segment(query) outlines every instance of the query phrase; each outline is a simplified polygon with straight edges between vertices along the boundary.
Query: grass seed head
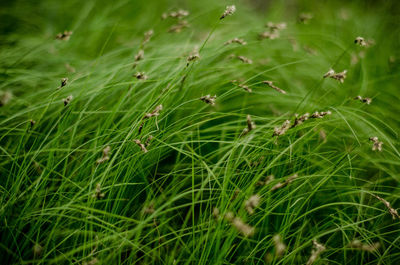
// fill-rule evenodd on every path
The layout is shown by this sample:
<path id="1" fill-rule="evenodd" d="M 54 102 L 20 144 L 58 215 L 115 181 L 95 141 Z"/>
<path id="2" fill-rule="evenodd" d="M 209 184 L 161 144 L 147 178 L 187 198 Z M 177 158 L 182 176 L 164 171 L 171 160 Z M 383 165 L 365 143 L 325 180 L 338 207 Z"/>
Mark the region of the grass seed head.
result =
<path id="1" fill-rule="evenodd" d="M 135 62 L 136 62 L 140 61 L 144 59 L 144 50 L 142 49 L 141 48 L 135 56 Z"/>
<path id="2" fill-rule="evenodd" d="M 349 243 L 349 247 L 353 249 L 361 250 L 362 251 L 373 252 L 377 251 L 380 247 L 380 243 L 378 242 L 376 242 L 372 244 L 365 244 L 360 241 L 361 240 L 356 239 Z"/>
<path id="3" fill-rule="evenodd" d="M 0 91 L 0 106 L 4 106 L 8 104 L 11 100 L 13 98 L 13 94 L 11 92 L 7 91 Z"/>
<path id="4" fill-rule="evenodd" d="M 372 150 L 375 151 L 377 150 L 381 152 L 382 150 L 382 148 L 383 142 L 379 141 L 378 137 L 374 136 L 375 137 L 370 137 L 369 140 L 373 142 Z"/>
<path id="5" fill-rule="evenodd" d="M 310 117 L 311 118 L 322 118 L 327 115 L 331 115 L 332 114 L 331 111 L 325 111 L 319 112 L 317 111 L 313 113 Z"/>
<path id="6" fill-rule="evenodd" d="M 298 19 L 299 23 L 306 24 L 308 24 L 311 19 L 313 18 L 313 14 L 309 13 L 302 13 L 300 14 Z"/>
<path id="7" fill-rule="evenodd" d="M 111 151 L 111 147 L 110 146 L 106 146 L 103 150 L 102 153 L 102 157 L 100 158 L 96 161 L 98 165 L 99 164 L 104 163 L 104 162 L 109 160 L 110 158 Z"/>
<path id="8" fill-rule="evenodd" d="M 188 27 L 189 27 L 189 23 L 185 20 L 181 20 L 176 24 L 174 25 L 169 28 L 168 32 L 173 33 L 178 33 L 182 31 L 184 29 Z"/>
<path id="9" fill-rule="evenodd" d="M 237 56 L 237 58 L 241 61 L 246 64 L 252 64 L 253 62 L 252 60 L 244 56 Z"/>
<path id="10" fill-rule="evenodd" d="M 295 174 L 287 178 L 284 182 L 280 182 L 275 185 L 271 188 L 271 191 L 275 191 L 276 190 L 284 187 L 291 183 L 297 178 L 298 178 L 298 174 Z"/>
<path id="11" fill-rule="evenodd" d="M 68 78 L 62 78 L 61 80 L 61 84 L 59 88 L 58 86 L 59 89 L 67 85 L 68 81 Z"/>
<path id="12" fill-rule="evenodd" d="M 148 31 L 144 33 L 144 38 L 142 42 L 142 46 L 143 46 L 149 42 L 152 37 L 154 33 L 155 32 L 151 29 L 149 30 Z"/>
<path id="13" fill-rule="evenodd" d="M 243 136 L 245 135 L 256 128 L 256 127 L 255 123 L 251 120 L 251 116 L 249 115 L 247 115 L 247 127 L 243 130 L 242 135 Z"/>
<path id="14" fill-rule="evenodd" d="M 221 15 L 220 19 L 224 19 L 226 17 L 234 14 L 236 10 L 236 9 L 235 5 L 229 5 L 231 6 L 227 6 L 223 14 Z"/>
<path id="15" fill-rule="evenodd" d="M 388 201 L 382 198 L 377 195 L 372 195 L 375 197 L 383 203 L 387 208 L 389 212 L 392 216 L 393 220 L 397 219 L 396 218 L 400 219 L 400 216 L 396 209 L 394 209 Z"/>
<path id="16" fill-rule="evenodd" d="M 199 51 L 197 45 L 189 55 L 187 58 L 187 64 L 188 66 L 190 62 L 195 61 L 201 58 L 200 57 Z"/>
<path id="17" fill-rule="evenodd" d="M 248 43 L 242 39 L 238 38 L 234 38 L 230 40 L 225 42 L 224 45 L 228 45 L 234 43 L 242 45 L 246 45 Z"/>
<path id="18" fill-rule="evenodd" d="M 162 15 L 162 19 L 164 20 L 168 18 L 168 17 L 173 18 L 180 19 L 188 16 L 189 15 L 189 11 L 181 9 L 177 10 L 179 11 L 172 11 L 168 13 L 163 13 Z"/>
<path id="19" fill-rule="evenodd" d="M 354 43 L 360 46 L 367 46 L 367 42 L 365 41 L 363 37 L 356 37 L 356 40 L 355 38 Z"/>
<path id="20" fill-rule="evenodd" d="M 141 142 L 139 139 L 135 139 L 134 141 L 140 148 L 144 153 L 147 153 L 148 151 L 145 145 L 142 143 Z"/>
<path id="21" fill-rule="evenodd" d="M 259 206 L 261 198 L 259 195 L 252 195 L 249 199 L 245 201 L 245 207 L 246 211 L 250 214 L 254 214 L 255 210 L 253 209 L 256 208 Z"/>
<path id="22" fill-rule="evenodd" d="M 157 106 L 156 107 L 152 112 L 145 114 L 145 115 L 143 119 L 147 119 L 153 117 L 159 116 L 160 115 L 160 111 L 163 109 L 163 105 L 161 104 Z"/>
<path id="23" fill-rule="evenodd" d="M 101 199 L 105 197 L 105 193 L 102 193 L 101 190 L 101 184 L 99 183 L 96 184 L 95 192 L 92 196 L 94 197 L 92 198 Z"/>
<path id="24" fill-rule="evenodd" d="M 279 136 L 283 135 L 289 130 L 290 126 L 290 122 L 291 121 L 287 120 L 280 126 L 282 127 L 275 127 L 274 129 L 273 136 Z"/>
<path id="25" fill-rule="evenodd" d="M 67 97 L 63 99 L 64 106 L 67 106 L 72 101 L 73 97 L 74 96 L 71 95 L 67 96 Z"/>
<path id="26" fill-rule="evenodd" d="M 232 224 L 243 236 L 248 237 L 252 236 L 253 235 L 255 231 L 254 227 L 251 226 L 247 224 L 238 217 L 236 217 L 232 219 Z"/>
<path id="27" fill-rule="evenodd" d="M 63 33 L 59 33 L 56 35 L 56 39 L 59 40 L 61 40 L 68 41 L 73 33 L 72 31 L 64 31 Z"/>
<path id="28" fill-rule="evenodd" d="M 258 35 L 258 37 L 260 40 L 267 39 L 272 39 L 270 40 L 276 39 L 280 37 L 280 35 L 278 31 L 274 32 L 263 32 Z"/>
<path id="29" fill-rule="evenodd" d="M 280 235 L 278 234 L 277 234 L 272 238 L 274 243 L 275 249 L 275 256 L 279 258 L 281 258 L 284 254 L 287 248 L 286 244 L 284 244 L 282 239 Z"/>
<path id="30" fill-rule="evenodd" d="M 143 72 L 137 72 L 134 76 L 139 80 L 147 80 L 148 78 L 148 76 Z"/>
<path id="31" fill-rule="evenodd" d="M 326 247 L 323 245 L 319 243 L 315 240 L 313 240 L 313 248 L 311 252 L 311 255 L 307 263 L 307 265 L 311 265 L 312 264 L 319 258 L 320 254 L 326 250 Z"/>
<path id="32" fill-rule="evenodd" d="M 347 70 L 345 70 L 341 72 L 337 73 L 332 69 L 331 69 L 322 77 L 326 78 L 328 77 L 340 81 L 338 82 L 343 83 L 345 78 L 347 77 Z"/>
<path id="33" fill-rule="evenodd" d="M 372 103 L 372 99 L 367 97 L 363 98 L 362 96 L 358 96 L 353 99 L 355 100 L 359 100 L 359 101 L 368 105 Z"/>
<path id="34" fill-rule="evenodd" d="M 273 86 L 273 81 L 264 81 L 262 82 L 272 88 L 278 92 L 283 94 L 287 94 L 288 93 L 284 90 L 274 85 Z"/>
<path id="35" fill-rule="evenodd" d="M 215 105 L 216 95 L 212 96 L 209 94 L 205 96 L 203 96 L 199 99 L 206 103 L 212 106 L 214 106 Z"/>

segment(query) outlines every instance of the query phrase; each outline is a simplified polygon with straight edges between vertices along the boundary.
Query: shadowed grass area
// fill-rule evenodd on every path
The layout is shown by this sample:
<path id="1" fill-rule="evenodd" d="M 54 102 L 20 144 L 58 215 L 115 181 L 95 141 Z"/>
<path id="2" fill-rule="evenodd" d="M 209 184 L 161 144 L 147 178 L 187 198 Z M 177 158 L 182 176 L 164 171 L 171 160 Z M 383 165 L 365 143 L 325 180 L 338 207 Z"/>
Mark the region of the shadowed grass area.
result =
<path id="1" fill-rule="evenodd" d="M 399 264 L 400 218 L 396 210 L 399 206 L 400 152 L 399 35 L 400 5 L 395 1 L 168 1 L 56 1 L 45 0 L 1 3 L 0 36 L 0 200 L 0 252 L 4 264 L 363 264 Z M 220 19 L 226 7 L 235 4 L 235 13 Z M 323 77 L 331 68 L 335 71 L 335 78 Z M 353 41 L 359 36 L 363 38 L 362 46 Z M 347 70 L 342 83 L 340 72 Z M 241 39 L 226 45 L 233 38 Z M 173 13 L 181 9 L 190 12 Z"/>

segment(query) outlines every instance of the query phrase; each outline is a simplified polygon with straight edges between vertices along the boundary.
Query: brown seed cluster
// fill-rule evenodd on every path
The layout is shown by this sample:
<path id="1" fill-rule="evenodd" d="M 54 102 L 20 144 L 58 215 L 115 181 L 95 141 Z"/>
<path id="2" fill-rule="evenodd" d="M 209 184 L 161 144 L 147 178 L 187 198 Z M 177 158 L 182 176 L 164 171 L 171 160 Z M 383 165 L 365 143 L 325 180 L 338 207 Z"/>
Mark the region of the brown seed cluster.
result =
<path id="1" fill-rule="evenodd" d="M 381 152 L 382 150 L 382 148 L 383 142 L 379 141 L 378 137 L 374 136 L 375 137 L 370 137 L 369 140 L 373 142 L 372 150 L 375 151 L 377 150 Z"/>
<path id="2" fill-rule="evenodd" d="M 275 127 L 274 129 L 273 136 L 280 136 L 286 133 L 290 128 L 290 122 L 291 124 L 290 120 L 286 120 L 281 126 L 282 127 Z"/>
<path id="3" fill-rule="evenodd" d="M 301 13 L 298 18 L 299 23 L 306 24 L 310 23 L 309 22 L 313 17 L 314 16 L 310 13 Z"/>
<path id="4" fill-rule="evenodd" d="M 323 245 L 319 243 L 315 240 L 313 240 L 313 248 L 311 252 L 311 255 L 307 263 L 307 265 L 311 265 L 312 264 L 319 258 L 320 254 L 326 250 L 326 247 Z"/>
<path id="5" fill-rule="evenodd" d="M 155 32 L 151 29 L 149 30 L 148 31 L 144 33 L 144 38 L 142 42 L 142 46 L 146 46 L 144 45 L 147 44 L 150 40 L 152 37 L 154 33 Z"/>
<path id="6" fill-rule="evenodd" d="M 61 79 L 61 83 L 60 87 L 57 88 L 60 89 L 65 86 L 66 86 L 68 82 L 68 78 L 63 78 Z"/>
<path id="7" fill-rule="evenodd" d="M 180 20 L 177 24 L 173 25 L 169 28 L 168 32 L 173 33 L 178 33 L 180 32 L 184 29 L 189 27 L 189 23 L 185 20 Z"/>
<path id="8" fill-rule="evenodd" d="M 143 72 L 137 72 L 134 76 L 139 80 L 147 80 L 148 78 L 148 76 Z"/>
<path id="9" fill-rule="evenodd" d="M 106 146 L 103 150 L 102 153 L 102 157 L 98 159 L 97 159 L 96 163 L 99 164 L 103 163 L 109 160 L 110 158 L 111 151 L 111 147 L 110 146 Z"/>
<path id="10" fill-rule="evenodd" d="M 297 178 L 298 178 L 298 174 L 295 174 L 287 178 L 284 182 L 280 182 L 275 185 L 271 188 L 271 191 L 275 191 L 276 190 L 284 187 L 291 183 Z"/>
<path id="11" fill-rule="evenodd" d="M 246 211 L 250 214 L 254 214 L 255 210 L 254 209 L 258 207 L 260 203 L 261 197 L 258 195 L 252 195 L 249 199 L 245 201 L 245 207 Z"/>
<path id="12" fill-rule="evenodd" d="M 92 196 L 92 197 L 97 199 L 101 199 L 105 197 L 105 193 L 102 193 L 101 191 L 101 187 L 100 183 L 97 183 L 96 185 L 95 192 Z"/>
<path id="13" fill-rule="evenodd" d="M 234 38 L 230 40 L 225 42 L 224 45 L 228 45 L 234 43 L 242 45 L 246 45 L 248 43 L 244 40 L 239 38 Z"/>
<path id="14" fill-rule="evenodd" d="M 235 5 L 229 5 L 231 6 L 227 6 L 224 12 L 221 16 L 220 19 L 223 19 L 228 16 L 233 15 L 236 10 L 236 9 Z"/>
<path id="15" fill-rule="evenodd" d="M 240 56 L 242 55 L 235 57 L 244 63 L 247 64 L 252 64 L 253 62 L 252 60 L 244 56 Z"/>
<path id="16" fill-rule="evenodd" d="M 378 242 L 376 242 L 372 244 L 366 244 L 361 242 L 360 240 L 356 239 L 349 243 L 349 247 L 353 249 L 356 249 L 362 251 L 373 252 L 378 250 L 380 246 L 380 243 Z"/>
<path id="17" fill-rule="evenodd" d="M 270 175 L 268 176 L 263 180 L 257 182 L 257 185 L 260 186 L 265 186 L 269 184 L 270 183 L 275 180 L 275 176 L 274 175 Z"/>
<path id="18" fill-rule="evenodd" d="M 371 104 L 372 100 L 372 99 L 367 97 L 363 98 L 362 96 L 358 96 L 354 98 L 354 100 L 358 100 L 362 102 L 363 103 L 367 104 L 367 105 Z"/>
<path id="19" fill-rule="evenodd" d="M 153 138 L 154 137 L 150 135 L 145 142 L 146 143 L 143 143 L 138 139 L 133 140 L 140 148 L 144 153 L 147 153 L 148 151 L 147 147 L 149 146 L 151 141 Z"/>
<path id="20" fill-rule="evenodd" d="M 211 96 L 209 93 L 208 95 L 200 97 L 200 100 L 212 106 L 216 105 L 215 104 L 216 96 L 217 95 Z"/>
<path id="21" fill-rule="evenodd" d="M 273 84 L 273 81 L 263 81 L 263 84 L 265 84 L 270 87 L 277 91 L 278 92 L 283 94 L 287 94 L 287 92 L 282 89 L 278 87 Z"/>
<path id="22" fill-rule="evenodd" d="M 400 219 L 400 216 L 396 209 L 394 209 L 388 201 L 376 195 L 372 195 L 375 197 L 379 200 L 385 205 L 389 212 L 392 216 L 393 220 L 398 219 Z"/>
<path id="23" fill-rule="evenodd" d="M 74 96 L 71 95 L 67 96 L 67 97 L 63 99 L 64 106 L 67 106 L 72 101 L 73 97 Z"/>
<path id="24" fill-rule="evenodd" d="M 356 40 L 355 38 L 354 43 L 360 46 L 367 46 L 367 44 L 363 37 L 356 37 Z"/>
<path id="25" fill-rule="evenodd" d="M 322 77 L 326 78 L 328 77 L 339 81 L 340 83 L 344 83 L 344 79 L 345 79 L 347 74 L 347 70 L 345 70 L 341 72 L 337 73 L 332 69 L 331 69 Z"/>
<path id="26" fill-rule="evenodd" d="M 189 65 L 189 63 L 197 60 L 200 59 L 200 55 L 199 52 L 198 47 L 195 47 L 192 52 L 191 52 L 187 58 L 187 65 Z"/>
<path id="27" fill-rule="evenodd" d="M 233 80 L 230 82 L 234 84 L 235 85 L 236 85 L 241 88 L 250 93 L 252 92 L 252 89 L 248 86 L 244 84 L 240 84 L 238 80 Z"/>
<path id="28" fill-rule="evenodd" d="M 56 36 L 56 38 L 57 40 L 61 40 L 68 41 L 73 33 L 72 31 L 65 31 L 61 33 L 58 33 Z"/>
<path id="29" fill-rule="evenodd" d="M 157 106 L 156 106 L 154 110 L 152 112 L 148 113 L 146 113 L 142 119 L 142 122 L 138 129 L 139 133 L 140 134 L 143 128 L 144 124 L 144 120 L 148 119 L 152 117 L 156 117 L 160 115 L 160 111 L 163 109 L 163 105 L 161 104 Z"/>
<path id="30" fill-rule="evenodd" d="M 286 29 L 286 23 L 282 22 L 283 23 L 277 23 L 269 22 L 265 25 L 268 29 L 268 31 L 263 32 L 259 34 L 259 38 L 260 40 L 265 39 L 276 39 L 280 37 L 280 31 L 284 29 Z"/>
<path id="31" fill-rule="evenodd" d="M 272 238 L 275 248 L 275 255 L 277 258 L 281 258 L 284 254 L 286 251 L 287 247 L 285 243 L 283 241 L 280 235 L 278 234 L 277 234 Z"/>
<path id="32" fill-rule="evenodd" d="M 251 226 L 246 223 L 239 217 L 235 216 L 233 212 L 228 212 L 222 216 L 221 217 L 220 212 L 218 208 L 214 208 L 213 211 L 213 217 L 217 220 L 221 220 L 223 217 L 226 221 L 230 222 L 233 227 L 237 230 L 245 237 L 251 237 L 253 234 L 254 236 L 255 228 Z"/>
<path id="33" fill-rule="evenodd" d="M 13 94 L 11 92 L 7 91 L 0 91 L 0 106 L 4 106 L 8 104 L 11 100 L 13 98 Z"/>
<path id="34" fill-rule="evenodd" d="M 251 120 L 251 116 L 249 115 L 247 115 L 247 126 L 243 131 L 241 135 L 244 136 L 250 132 L 251 131 L 255 129 L 256 127 L 255 123 Z"/>
<path id="35" fill-rule="evenodd" d="M 181 19 L 188 16 L 189 15 L 189 11 L 181 9 L 180 9 L 176 11 L 172 11 L 168 13 L 163 13 L 162 15 L 162 19 L 164 20 L 168 18 L 168 17 L 171 18 Z"/>

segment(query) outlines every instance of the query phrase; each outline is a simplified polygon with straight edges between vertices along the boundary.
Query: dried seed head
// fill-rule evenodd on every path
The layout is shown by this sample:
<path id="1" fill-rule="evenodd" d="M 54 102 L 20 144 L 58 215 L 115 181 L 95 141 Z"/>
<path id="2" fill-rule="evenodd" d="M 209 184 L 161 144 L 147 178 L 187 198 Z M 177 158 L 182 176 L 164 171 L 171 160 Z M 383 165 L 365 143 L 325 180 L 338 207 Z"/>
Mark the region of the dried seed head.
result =
<path id="1" fill-rule="evenodd" d="M 154 33 L 154 32 L 151 28 L 150 30 L 144 33 L 144 38 L 142 42 L 142 46 L 143 46 L 149 42 Z"/>
<path id="2" fill-rule="evenodd" d="M 280 37 L 279 31 L 274 31 L 276 32 L 263 32 L 258 35 L 258 37 L 260 40 L 267 39 L 272 39 L 270 40 L 276 39 Z"/>
<path id="3" fill-rule="evenodd" d="M 382 148 L 383 142 L 379 141 L 378 137 L 374 136 L 376 137 L 370 137 L 369 140 L 373 142 L 372 150 L 374 151 L 379 150 L 377 151 L 382 151 Z"/>
<path id="4" fill-rule="evenodd" d="M 281 236 L 278 234 L 277 234 L 273 237 L 273 241 L 275 246 L 275 256 L 279 258 L 281 258 L 284 254 L 286 250 L 287 246 L 283 243 Z"/>
<path id="5" fill-rule="evenodd" d="M 0 106 L 3 106 L 8 104 L 11 100 L 13 96 L 13 94 L 11 92 L 7 91 L 0 91 Z"/>
<path id="6" fill-rule="evenodd" d="M 271 191 L 275 191 L 276 190 L 284 187 L 293 182 L 298 176 L 298 174 L 295 174 L 287 178 L 284 182 L 280 182 L 275 185 L 271 188 Z"/>
<path id="7" fill-rule="evenodd" d="M 255 230 L 254 227 L 251 226 L 242 221 L 239 217 L 234 217 L 232 221 L 232 224 L 243 236 L 248 237 L 252 236 L 253 235 Z"/>
<path id="8" fill-rule="evenodd" d="M 206 103 L 212 106 L 214 106 L 215 105 L 216 95 L 212 96 L 209 94 L 205 96 L 203 96 L 199 99 Z"/>
<path id="9" fill-rule="evenodd" d="M 62 78 L 61 80 L 61 84 L 60 87 L 57 88 L 59 89 L 67 85 L 68 81 L 68 78 Z"/>
<path id="10" fill-rule="evenodd" d="M 147 80 L 148 78 L 148 76 L 143 72 L 137 72 L 134 76 L 139 80 Z"/>
<path id="11" fill-rule="evenodd" d="M 99 260 L 95 257 L 93 258 L 89 261 L 84 262 L 83 265 L 94 265 L 98 264 Z"/>
<path id="12" fill-rule="evenodd" d="M 246 211 L 250 214 L 254 214 L 254 208 L 257 208 L 260 203 L 261 197 L 258 195 L 252 195 L 249 199 L 245 201 L 245 207 Z"/>
<path id="13" fill-rule="evenodd" d="M 229 212 L 231 211 L 227 212 L 224 216 L 224 218 L 228 221 L 232 221 L 234 217 L 234 216 L 233 212 Z"/>
<path id="14" fill-rule="evenodd" d="M 74 96 L 70 95 L 64 99 L 63 100 L 64 106 L 66 106 L 72 101 L 73 97 Z"/>
<path id="15" fill-rule="evenodd" d="M 235 5 L 230 5 L 232 6 L 227 6 L 224 12 L 221 16 L 220 19 L 222 19 L 233 14 L 236 10 L 236 9 Z"/>
<path id="16" fill-rule="evenodd" d="M 148 147 L 149 146 L 151 141 L 154 137 L 151 135 L 147 138 L 147 139 L 145 143 L 145 146 Z"/>
<path id="17" fill-rule="evenodd" d="M 111 149 L 111 147 L 110 146 L 106 146 L 103 150 L 102 153 L 102 157 L 100 158 L 96 161 L 98 165 L 99 164 L 102 163 L 110 159 Z"/>
<path id="18" fill-rule="evenodd" d="M 197 45 L 189 55 L 187 58 L 187 64 L 188 66 L 190 62 L 195 61 L 199 59 L 200 59 L 199 51 Z"/>
<path id="19" fill-rule="evenodd" d="M 43 252 L 43 248 L 40 244 L 36 243 L 35 244 L 32 249 L 35 259 L 36 258 L 40 256 L 41 256 L 42 252 Z"/>
<path id="20" fill-rule="evenodd" d="M 248 64 L 252 64 L 253 62 L 252 60 L 244 56 L 237 56 L 238 59 L 244 63 Z"/>
<path id="21" fill-rule="evenodd" d="M 101 199 L 105 197 L 105 194 L 101 192 L 101 187 L 100 183 L 97 183 L 96 185 L 95 192 L 92 196 L 92 197 L 97 199 Z"/>
<path id="22" fill-rule="evenodd" d="M 310 13 L 302 13 L 300 14 L 298 19 L 300 23 L 304 24 L 308 24 L 308 23 L 313 17 L 314 16 Z"/>
<path id="23" fill-rule="evenodd" d="M 281 127 L 275 127 L 274 130 L 273 136 L 280 136 L 286 133 L 287 131 L 290 127 L 290 121 L 288 120 L 286 120 L 282 125 Z"/>
<path id="24" fill-rule="evenodd" d="M 163 109 L 163 105 L 159 104 L 161 105 L 156 106 L 156 107 L 151 113 L 147 113 L 144 117 L 143 119 L 147 119 L 153 117 L 158 116 L 160 115 L 160 111 Z"/>
<path id="25" fill-rule="evenodd" d="M 372 252 L 376 251 L 379 249 L 380 245 L 380 243 L 378 242 L 373 243 L 372 245 L 368 244 L 365 244 L 360 241 L 361 240 L 356 239 L 349 243 L 349 247 L 355 249 L 363 251 Z"/>
<path id="26" fill-rule="evenodd" d="M 354 98 L 354 100 L 358 100 L 362 102 L 363 103 L 367 104 L 367 105 L 371 104 L 372 100 L 372 99 L 367 97 L 363 98 L 362 96 L 358 96 Z"/>
<path id="27" fill-rule="evenodd" d="M 363 37 L 356 37 L 356 40 L 355 38 L 354 43 L 360 46 L 367 46 L 367 44 Z"/>
<path id="28" fill-rule="evenodd" d="M 214 207 L 213 209 L 213 213 L 212 213 L 214 218 L 217 219 L 221 218 L 220 217 L 220 212 L 218 208 Z"/>
<path id="29" fill-rule="evenodd" d="M 307 263 L 307 265 L 311 265 L 312 264 L 319 258 L 320 254 L 326 250 L 326 247 L 319 243 L 315 240 L 313 240 L 313 248 L 311 252 L 311 255 Z"/>
<path id="30" fill-rule="evenodd" d="M 250 132 L 251 131 L 256 128 L 256 126 L 254 122 L 252 122 L 251 117 L 250 115 L 247 115 L 247 128 L 244 129 L 241 135 L 243 136 Z"/>
<path id="31" fill-rule="evenodd" d="M 179 11 L 172 11 L 168 13 L 163 13 L 162 15 L 162 19 L 165 19 L 169 17 L 171 18 L 175 18 L 180 19 L 189 15 L 189 11 L 181 9 L 177 10 Z"/>
<path id="32" fill-rule="evenodd" d="M 32 119 L 29 120 L 30 124 L 30 125 L 31 130 L 36 123 L 36 121 Z"/>
<path id="33" fill-rule="evenodd" d="M 272 88 L 278 92 L 283 94 L 287 94 L 287 92 L 280 88 L 272 84 L 274 83 L 271 81 L 264 81 L 262 82 Z"/>
<path id="34" fill-rule="evenodd" d="M 271 175 L 267 176 L 263 181 L 259 181 L 258 180 L 257 185 L 262 186 L 268 185 L 270 183 L 275 180 L 275 179 L 274 175 Z"/>
<path id="35" fill-rule="evenodd" d="M 143 144 L 141 142 L 139 139 L 135 139 L 134 141 L 141 149 L 144 153 L 146 153 L 149 151 L 145 148 L 147 147 Z"/>
<path id="36" fill-rule="evenodd" d="M 181 20 L 176 24 L 174 25 L 169 28 L 168 32 L 174 33 L 178 33 L 182 31 L 185 28 L 189 27 L 189 25 L 187 21 L 185 20 Z"/>
<path id="37" fill-rule="evenodd" d="M 63 33 L 59 33 L 56 35 L 56 39 L 59 40 L 61 40 L 68 41 L 73 32 L 71 31 L 64 31 Z"/>
<path id="38" fill-rule="evenodd" d="M 135 56 L 135 62 L 137 62 L 144 59 L 144 50 L 142 49 L 141 48 Z"/>
<path id="39" fill-rule="evenodd" d="M 234 43 L 236 43 L 241 45 L 245 45 L 248 43 L 242 39 L 237 38 L 233 38 L 235 39 L 232 39 L 224 43 L 224 45 L 228 45 Z"/>
<path id="40" fill-rule="evenodd" d="M 286 25 L 287 26 L 285 22 L 278 23 L 268 22 L 266 25 L 267 28 L 272 32 L 280 30 L 286 29 Z"/>
<path id="41" fill-rule="evenodd" d="M 345 78 L 347 77 L 346 74 L 347 74 L 347 70 L 345 70 L 341 72 L 337 73 L 332 69 L 331 69 L 322 77 L 326 78 L 329 77 L 333 79 L 337 80 L 342 83 L 343 83 Z"/>
<path id="42" fill-rule="evenodd" d="M 301 125 L 304 121 L 308 120 L 308 119 L 310 115 L 309 113 L 306 113 L 300 116 L 297 114 L 295 114 L 295 118 L 294 122 L 291 127 L 292 128 L 297 127 L 295 126 Z"/>
<path id="43" fill-rule="evenodd" d="M 314 112 L 311 116 L 311 118 L 322 118 L 327 115 L 331 115 L 332 114 L 331 111 L 329 111 L 323 112 L 325 111 L 319 112 L 318 111 Z"/>
<path id="44" fill-rule="evenodd" d="M 375 197 L 382 202 L 383 202 L 383 203 L 387 208 L 389 212 L 392 216 L 393 220 L 397 218 L 400 219 L 400 216 L 396 209 L 392 208 L 389 202 L 382 198 L 376 195 L 372 194 Z"/>

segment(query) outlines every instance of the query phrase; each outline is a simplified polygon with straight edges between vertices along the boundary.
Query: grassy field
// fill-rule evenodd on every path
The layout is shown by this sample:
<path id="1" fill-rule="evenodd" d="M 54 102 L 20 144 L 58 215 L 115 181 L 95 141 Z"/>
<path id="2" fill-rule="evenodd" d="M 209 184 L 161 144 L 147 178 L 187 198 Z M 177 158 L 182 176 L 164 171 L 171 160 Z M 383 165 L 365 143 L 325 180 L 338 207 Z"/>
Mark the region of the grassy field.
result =
<path id="1" fill-rule="evenodd" d="M 104 1 L 52 0 L 26 1 L 5 1 L 0 4 L 0 200 L 0 264 L 380 264 L 400 264 L 400 217 L 396 209 L 400 207 L 400 80 L 400 4 L 396 1 L 226 1 L 204 0 Z"/>

